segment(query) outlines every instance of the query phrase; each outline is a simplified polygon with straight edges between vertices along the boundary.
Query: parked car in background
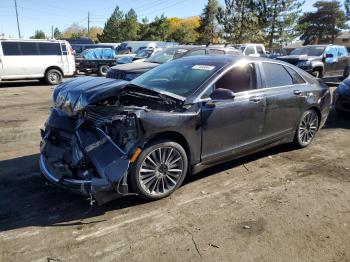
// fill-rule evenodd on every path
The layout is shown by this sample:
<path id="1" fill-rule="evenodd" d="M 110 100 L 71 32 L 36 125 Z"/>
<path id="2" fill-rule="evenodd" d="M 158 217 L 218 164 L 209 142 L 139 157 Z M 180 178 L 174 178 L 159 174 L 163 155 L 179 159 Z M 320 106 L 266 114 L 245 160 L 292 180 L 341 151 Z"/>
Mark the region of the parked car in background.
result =
<path id="1" fill-rule="evenodd" d="M 163 49 L 161 48 L 155 48 L 151 47 L 149 48 L 141 49 L 135 54 L 131 56 L 125 56 L 121 58 L 117 59 L 117 64 L 125 64 L 135 62 L 142 62 L 149 58 L 153 55 L 161 51 Z"/>
<path id="2" fill-rule="evenodd" d="M 169 61 L 183 57 L 189 56 L 221 54 L 222 55 L 239 55 L 243 54 L 240 51 L 233 48 L 225 47 L 206 46 L 186 45 L 177 46 L 166 48 L 147 59 L 143 62 L 133 63 L 122 65 L 117 65 L 113 67 L 108 71 L 107 76 L 108 78 L 121 79 L 129 81 L 154 68 Z"/>
<path id="3" fill-rule="evenodd" d="M 99 43 L 97 44 L 73 44 L 72 47 L 74 49 L 75 53 L 74 53 L 76 56 L 81 54 L 84 51 L 89 49 L 102 48 L 110 48 L 115 50 L 121 44 L 117 43 Z"/>
<path id="4" fill-rule="evenodd" d="M 135 54 L 140 50 L 148 48 L 163 48 L 178 45 L 177 43 L 173 42 L 152 41 L 127 41 L 122 43 L 121 43 L 116 50 L 118 55 L 119 54 Z"/>
<path id="5" fill-rule="evenodd" d="M 334 45 L 309 45 L 294 49 L 289 55 L 285 56 L 278 57 L 277 59 L 288 62 L 306 71 L 316 77 L 322 78 L 325 77 L 349 77 L 350 67 L 350 57 L 348 54 L 347 50 L 344 46 Z"/>
<path id="6" fill-rule="evenodd" d="M 335 92 L 335 108 L 337 112 L 342 113 L 346 113 L 350 114 L 350 78 L 346 78 L 337 88 Z"/>
<path id="7" fill-rule="evenodd" d="M 124 195 L 135 194 L 146 199 L 155 200 L 169 196 L 180 186 L 187 174 L 195 174 L 208 167 L 283 143 L 291 143 L 300 148 L 310 145 L 319 129 L 324 125 L 330 110 L 330 93 L 327 86 L 302 70 L 284 62 L 268 59 L 220 55 L 222 56 L 195 56 L 178 59 L 162 65 L 129 82 L 103 78 L 83 77 L 66 82 L 55 89 L 53 96 L 54 106 L 42 134 L 40 168 L 47 180 L 54 184 L 88 196 L 101 204 Z"/>
<path id="8" fill-rule="evenodd" d="M 36 40 L 0 40 L 0 80 L 37 79 L 44 80 L 49 84 L 55 85 L 60 83 L 63 77 L 73 75 L 75 71 L 75 61 L 71 46 L 66 40 Z"/>
<path id="9" fill-rule="evenodd" d="M 244 44 L 240 45 L 234 45 L 233 47 L 240 50 L 244 55 L 256 57 L 264 57 L 268 54 L 267 53 L 263 44 Z"/>

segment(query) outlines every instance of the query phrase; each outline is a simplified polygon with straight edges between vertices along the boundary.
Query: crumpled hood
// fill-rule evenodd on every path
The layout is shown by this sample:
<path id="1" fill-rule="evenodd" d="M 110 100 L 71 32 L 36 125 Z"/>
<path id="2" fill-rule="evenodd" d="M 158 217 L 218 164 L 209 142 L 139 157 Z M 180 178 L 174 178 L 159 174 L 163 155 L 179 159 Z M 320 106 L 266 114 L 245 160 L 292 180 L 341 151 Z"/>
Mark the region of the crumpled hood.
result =
<path id="1" fill-rule="evenodd" d="M 65 82 L 57 86 L 54 91 L 53 96 L 53 102 L 55 107 L 60 109 L 66 112 L 66 113 L 73 114 L 74 111 L 78 111 L 86 107 L 86 106 L 107 98 L 118 94 L 122 88 L 130 83 L 126 81 L 106 78 L 96 77 L 78 77 L 71 80 Z"/>

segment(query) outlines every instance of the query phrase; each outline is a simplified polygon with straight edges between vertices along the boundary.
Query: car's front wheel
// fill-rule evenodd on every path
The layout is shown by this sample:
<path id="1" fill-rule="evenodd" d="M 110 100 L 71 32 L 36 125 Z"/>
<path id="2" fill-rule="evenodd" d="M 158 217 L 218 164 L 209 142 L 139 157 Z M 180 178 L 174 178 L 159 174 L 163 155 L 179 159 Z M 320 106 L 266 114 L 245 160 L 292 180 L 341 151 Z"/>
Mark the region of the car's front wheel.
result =
<path id="1" fill-rule="evenodd" d="M 101 76 L 106 76 L 108 71 L 110 67 L 107 65 L 101 65 L 98 70 L 98 74 Z"/>
<path id="2" fill-rule="evenodd" d="M 176 190 L 182 183 L 186 175 L 188 166 L 188 159 L 185 151 L 181 145 L 175 142 L 166 140 L 160 140 L 151 144 L 142 152 L 133 166 L 130 177 L 132 186 L 136 193 L 145 199 L 154 200 L 160 199 L 168 196 Z"/>
<path id="3" fill-rule="evenodd" d="M 310 109 L 303 113 L 303 114 L 299 122 L 296 132 L 294 140 L 294 143 L 296 146 L 301 148 L 306 147 L 312 142 L 318 130 L 319 124 L 319 117 L 316 111 L 312 109 Z"/>

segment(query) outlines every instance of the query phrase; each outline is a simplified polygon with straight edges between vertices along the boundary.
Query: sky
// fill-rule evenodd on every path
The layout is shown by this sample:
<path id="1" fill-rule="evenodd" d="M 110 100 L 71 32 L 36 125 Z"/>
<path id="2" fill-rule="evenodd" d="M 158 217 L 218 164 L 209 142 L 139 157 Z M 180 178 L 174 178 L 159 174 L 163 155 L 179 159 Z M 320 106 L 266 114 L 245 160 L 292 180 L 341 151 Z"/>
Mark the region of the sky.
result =
<path id="1" fill-rule="evenodd" d="M 134 8 L 140 18 L 147 16 L 150 21 L 156 16 L 163 14 L 169 18 L 175 16 L 183 18 L 201 14 L 207 0 L 115 0 L 34 0 L 17 0 L 20 28 L 22 37 L 28 38 L 34 34 L 35 30 L 43 30 L 47 35 L 51 35 L 51 26 L 57 27 L 62 31 L 73 23 L 77 23 L 82 26 L 87 27 L 87 20 L 88 12 L 90 12 L 90 26 L 98 26 L 103 27 L 104 23 L 113 11 L 117 4 L 123 12 L 127 12 L 130 8 Z M 14 0 L 0 0 L 0 34 L 4 33 L 8 37 L 18 37 Z M 312 5 L 317 0 L 306 0 L 303 8 L 303 12 L 312 10 Z M 224 0 L 219 0 L 220 4 L 224 4 Z"/>

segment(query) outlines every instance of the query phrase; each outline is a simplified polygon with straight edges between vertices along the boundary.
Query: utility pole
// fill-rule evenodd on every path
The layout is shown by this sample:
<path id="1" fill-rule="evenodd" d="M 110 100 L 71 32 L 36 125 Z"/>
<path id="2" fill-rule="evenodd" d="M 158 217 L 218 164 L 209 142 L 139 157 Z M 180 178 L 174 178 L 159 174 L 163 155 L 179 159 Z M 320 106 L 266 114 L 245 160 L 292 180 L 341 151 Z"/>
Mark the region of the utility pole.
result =
<path id="1" fill-rule="evenodd" d="M 90 31 L 90 12 L 88 12 L 88 35 Z"/>
<path id="2" fill-rule="evenodd" d="M 19 24 L 18 11 L 17 6 L 17 2 L 18 1 L 14 0 L 15 2 L 15 8 L 17 21 L 18 33 L 20 39 L 21 37 L 20 28 Z"/>

